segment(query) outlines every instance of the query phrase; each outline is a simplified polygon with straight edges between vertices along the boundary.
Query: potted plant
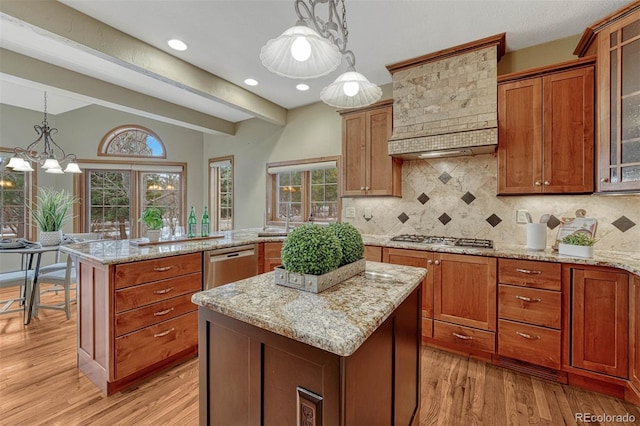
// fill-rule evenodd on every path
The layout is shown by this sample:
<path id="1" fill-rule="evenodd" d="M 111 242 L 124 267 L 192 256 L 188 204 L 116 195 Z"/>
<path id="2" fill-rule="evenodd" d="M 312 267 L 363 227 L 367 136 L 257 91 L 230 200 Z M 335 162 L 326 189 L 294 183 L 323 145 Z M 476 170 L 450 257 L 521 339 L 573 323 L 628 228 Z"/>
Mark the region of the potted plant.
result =
<path id="1" fill-rule="evenodd" d="M 349 230 L 345 227 L 329 227 L 310 223 L 301 226 L 291 231 L 284 241 L 281 254 L 282 266 L 275 268 L 275 283 L 316 293 L 323 291 L 365 270 L 365 260 L 361 257 L 365 247 L 358 248 L 358 239 L 362 245 L 362 239 L 355 228 Z M 352 244 L 345 244 L 345 250 L 340 238 L 348 239 L 354 230 L 359 238 Z M 342 263 L 355 257 L 359 257 L 354 261 Z M 346 251 L 347 256 L 343 257 Z"/>
<path id="2" fill-rule="evenodd" d="M 162 212 L 160 208 L 156 207 L 147 207 L 143 212 L 139 220 L 141 222 L 145 225 L 147 229 L 146 234 L 150 242 L 155 242 L 159 241 L 162 227 L 163 227 L 163 221 Z"/>
<path id="3" fill-rule="evenodd" d="M 593 257 L 593 245 L 596 241 L 588 235 L 582 232 L 577 232 L 566 236 L 560 241 L 558 248 L 560 255 L 574 256 L 588 258 Z"/>
<path id="4" fill-rule="evenodd" d="M 37 224 L 39 228 L 39 241 L 44 246 L 48 246 L 59 245 L 62 240 L 62 226 L 68 219 L 68 212 L 76 200 L 71 194 L 63 190 L 58 190 L 51 188 L 39 187 L 37 192 L 35 209 L 31 206 L 27 205 L 33 219 Z"/>

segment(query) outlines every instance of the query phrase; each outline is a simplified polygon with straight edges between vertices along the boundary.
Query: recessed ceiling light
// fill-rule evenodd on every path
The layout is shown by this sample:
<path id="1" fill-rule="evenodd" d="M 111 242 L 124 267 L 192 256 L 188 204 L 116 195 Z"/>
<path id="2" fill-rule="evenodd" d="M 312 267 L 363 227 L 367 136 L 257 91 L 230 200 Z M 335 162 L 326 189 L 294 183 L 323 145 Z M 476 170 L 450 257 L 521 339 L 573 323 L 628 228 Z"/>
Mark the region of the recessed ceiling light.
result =
<path id="1" fill-rule="evenodd" d="M 183 41 L 176 39 L 172 39 L 167 42 L 169 46 L 175 50 L 182 51 L 183 51 L 187 50 L 187 46 Z"/>
<path id="2" fill-rule="evenodd" d="M 248 78 L 244 80 L 244 83 L 250 86 L 254 86 L 258 85 L 258 81 L 254 79 L 250 78 Z"/>
<path id="3" fill-rule="evenodd" d="M 300 91 L 307 91 L 309 89 L 309 85 L 303 83 L 299 83 L 301 84 L 296 85 L 296 89 Z"/>

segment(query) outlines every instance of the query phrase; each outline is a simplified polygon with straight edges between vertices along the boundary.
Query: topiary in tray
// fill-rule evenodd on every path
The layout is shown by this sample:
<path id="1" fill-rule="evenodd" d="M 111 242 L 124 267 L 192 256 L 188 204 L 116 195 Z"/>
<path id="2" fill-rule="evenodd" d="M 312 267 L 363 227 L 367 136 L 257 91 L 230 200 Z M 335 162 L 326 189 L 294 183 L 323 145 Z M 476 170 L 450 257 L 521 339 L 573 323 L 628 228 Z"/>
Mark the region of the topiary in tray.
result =
<path id="1" fill-rule="evenodd" d="M 337 237 L 341 244 L 342 250 L 342 258 L 340 264 L 342 266 L 356 261 L 362 258 L 364 253 L 364 244 L 360 233 L 354 226 L 348 223 L 340 222 L 328 224 L 327 229 L 333 233 Z"/>
<path id="2" fill-rule="evenodd" d="M 338 268 L 342 257 L 342 250 L 340 241 L 333 232 L 329 231 L 326 227 L 313 224 L 306 224 L 292 230 L 284 241 L 281 254 L 282 263 L 286 271 L 304 274 L 321 275 Z"/>

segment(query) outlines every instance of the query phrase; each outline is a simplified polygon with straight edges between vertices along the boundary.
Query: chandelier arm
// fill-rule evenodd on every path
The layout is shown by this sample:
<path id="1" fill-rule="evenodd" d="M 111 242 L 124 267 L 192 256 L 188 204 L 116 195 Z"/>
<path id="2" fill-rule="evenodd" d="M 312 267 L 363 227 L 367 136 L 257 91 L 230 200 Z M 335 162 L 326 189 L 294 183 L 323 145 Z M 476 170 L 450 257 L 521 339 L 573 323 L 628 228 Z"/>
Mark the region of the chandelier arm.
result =
<path id="1" fill-rule="evenodd" d="M 300 20 L 313 27 L 322 37 L 326 38 L 336 45 L 341 53 L 345 53 L 346 49 L 347 33 L 345 25 L 339 15 L 337 9 L 337 0 L 308 0 L 309 4 L 304 0 L 296 0 L 294 4 L 294 8 Z M 316 10 L 317 5 L 323 3 L 328 3 L 329 13 L 328 20 L 325 22 L 322 18 L 317 15 Z M 344 9 L 343 10 L 343 16 L 346 16 Z"/>

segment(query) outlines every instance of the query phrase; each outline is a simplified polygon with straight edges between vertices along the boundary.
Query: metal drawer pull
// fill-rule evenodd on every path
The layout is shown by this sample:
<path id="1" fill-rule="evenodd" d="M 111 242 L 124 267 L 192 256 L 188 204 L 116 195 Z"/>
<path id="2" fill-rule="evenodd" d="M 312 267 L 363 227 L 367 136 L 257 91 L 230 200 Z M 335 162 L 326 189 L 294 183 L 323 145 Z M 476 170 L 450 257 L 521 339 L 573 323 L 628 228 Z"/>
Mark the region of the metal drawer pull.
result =
<path id="1" fill-rule="evenodd" d="M 473 338 L 472 336 L 468 336 L 462 335 L 454 332 L 452 333 L 456 338 L 464 340 L 472 340 Z"/>
<path id="2" fill-rule="evenodd" d="M 540 336 L 534 336 L 524 333 L 516 331 L 516 334 L 524 338 L 531 340 L 539 340 L 540 338 Z"/>
<path id="3" fill-rule="evenodd" d="M 174 310 L 174 308 L 172 307 L 170 308 L 162 311 L 154 312 L 153 316 L 162 316 L 167 314 Z"/>
<path id="4" fill-rule="evenodd" d="M 521 273 L 528 274 L 540 274 L 543 272 L 535 270 L 530 270 L 518 268 L 517 267 L 516 271 Z"/>
<path id="5" fill-rule="evenodd" d="M 541 299 L 539 298 L 531 298 L 523 296 L 516 295 L 515 298 L 522 301 L 534 303 L 541 302 Z"/>
<path id="6" fill-rule="evenodd" d="M 153 293 L 156 294 L 164 294 L 168 293 L 173 290 L 173 287 L 171 287 L 161 290 L 154 290 Z"/>
<path id="7" fill-rule="evenodd" d="M 157 267 L 153 269 L 156 272 L 164 272 L 174 268 L 174 266 L 167 266 L 165 267 Z"/>
<path id="8" fill-rule="evenodd" d="M 170 328 L 172 329 L 166 330 L 166 331 L 154 334 L 154 337 L 161 337 L 165 336 L 174 331 L 175 331 L 175 328 Z"/>

